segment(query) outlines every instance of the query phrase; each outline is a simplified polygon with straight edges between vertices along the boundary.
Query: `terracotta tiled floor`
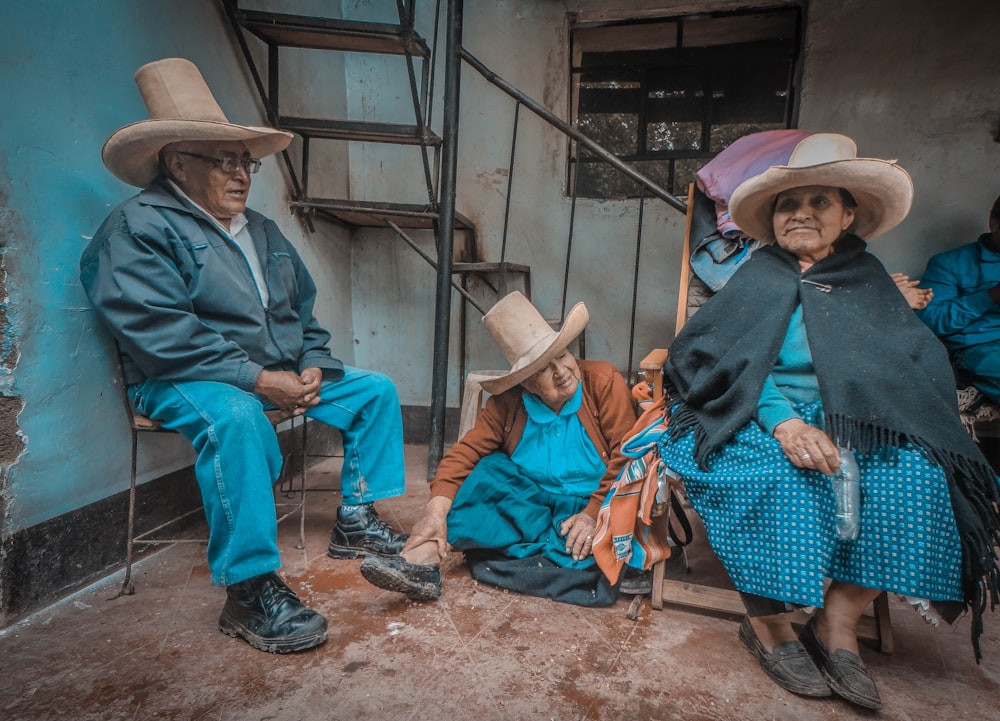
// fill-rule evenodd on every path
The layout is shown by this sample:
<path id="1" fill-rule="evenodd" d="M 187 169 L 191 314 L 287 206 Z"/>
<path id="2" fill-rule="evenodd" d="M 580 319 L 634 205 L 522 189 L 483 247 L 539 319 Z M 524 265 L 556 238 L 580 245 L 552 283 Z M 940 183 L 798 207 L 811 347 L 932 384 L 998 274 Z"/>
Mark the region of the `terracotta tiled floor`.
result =
<path id="1" fill-rule="evenodd" d="M 210 584 L 201 544 L 175 545 L 142 560 L 136 568 L 136 595 L 116 598 L 121 572 L 0 632 L 0 720 L 48 719 L 321 720 L 522 721 L 538 719 L 721 720 L 791 719 L 802 721 L 871 717 L 838 700 L 804 700 L 784 692 L 767 679 L 736 639 L 737 620 L 670 607 L 656 612 L 644 601 L 638 622 L 627 620 L 628 598 L 607 609 L 584 609 L 512 594 L 474 583 L 457 555 L 447 560 L 444 593 L 439 602 L 414 606 L 401 596 L 371 587 L 359 574 L 357 561 L 332 561 L 324 552 L 339 497 L 336 492 L 310 492 L 306 550 L 295 550 L 299 524 L 287 520 L 281 527 L 286 579 L 307 601 L 329 617 L 329 641 L 313 651 L 284 657 L 264 654 L 218 632 L 216 624 L 225 591 Z M 951 628 L 929 628 L 915 613 L 893 602 L 895 653 L 887 657 L 865 646 L 863 656 L 876 678 L 886 707 L 879 717 L 892 720 L 995 719 L 1000 707 L 1000 613 L 988 617 L 983 664 L 976 666 L 970 649 L 968 618 Z M 426 447 L 408 446 L 408 495 L 378 504 L 382 516 L 400 526 L 410 527 L 426 501 Z M 337 487 L 338 461 L 325 461 L 310 474 L 315 487 Z M 712 561 L 696 549 L 692 554 L 693 576 L 716 573 Z"/>

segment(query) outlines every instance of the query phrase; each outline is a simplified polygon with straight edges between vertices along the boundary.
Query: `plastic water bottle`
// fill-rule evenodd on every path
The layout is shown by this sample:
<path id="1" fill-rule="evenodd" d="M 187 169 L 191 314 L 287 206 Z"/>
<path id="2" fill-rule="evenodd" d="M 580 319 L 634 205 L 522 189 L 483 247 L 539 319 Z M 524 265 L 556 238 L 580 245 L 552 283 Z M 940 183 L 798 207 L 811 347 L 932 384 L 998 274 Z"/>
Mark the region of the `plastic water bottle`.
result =
<path id="1" fill-rule="evenodd" d="M 831 477 L 833 487 L 835 503 L 835 522 L 838 533 L 842 540 L 855 540 L 858 536 L 860 525 L 860 474 L 855 455 L 851 450 L 839 447 L 841 462 L 839 471 Z"/>

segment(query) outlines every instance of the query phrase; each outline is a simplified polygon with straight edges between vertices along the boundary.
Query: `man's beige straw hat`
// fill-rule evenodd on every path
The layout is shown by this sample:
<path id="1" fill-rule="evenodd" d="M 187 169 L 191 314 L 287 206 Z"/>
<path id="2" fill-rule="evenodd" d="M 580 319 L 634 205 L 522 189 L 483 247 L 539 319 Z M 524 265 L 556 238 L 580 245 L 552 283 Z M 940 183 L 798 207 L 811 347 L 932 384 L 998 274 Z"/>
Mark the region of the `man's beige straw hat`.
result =
<path id="1" fill-rule="evenodd" d="M 191 61 L 181 58 L 167 58 L 144 65 L 135 72 L 135 79 L 151 118 L 122 127 L 109 138 L 102 149 L 102 158 L 107 168 L 117 177 L 130 185 L 145 187 L 158 175 L 158 154 L 166 144 L 183 141 L 244 141 L 252 158 L 261 158 L 283 150 L 293 138 L 292 133 L 267 127 L 246 126 L 230 123 L 216 101 L 197 67 Z"/>

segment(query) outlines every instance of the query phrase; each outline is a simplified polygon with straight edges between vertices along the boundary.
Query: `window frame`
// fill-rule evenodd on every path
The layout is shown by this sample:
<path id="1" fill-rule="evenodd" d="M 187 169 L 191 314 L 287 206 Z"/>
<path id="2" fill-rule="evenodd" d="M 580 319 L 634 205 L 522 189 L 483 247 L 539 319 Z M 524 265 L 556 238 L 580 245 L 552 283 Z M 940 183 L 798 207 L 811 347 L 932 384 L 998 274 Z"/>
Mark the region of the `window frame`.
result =
<path id="1" fill-rule="evenodd" d="M 712 147 L 712 130 L 722 123 L 713 124 L 711 99 L 706 96 L 713 91 L 712 74 L 735 66 L 746 68 L 745 55 L 753 51 L 754 64 L 779 63 L 784 64 L 784 105 L 780 127 L 793 128 L 797 126 L 802 68 L 805 7 L 797 2 L 740 9 L 594 22 L 570 22 L 570 33 L 570 119 L 574 127 L 580 127 L 581 94 L 586 95 L 581 88 L 581 79 L 586 73 L 592 77 L 604 73 L 611 79 L 625 75 L 624 68 L 632 67 L 637 78 L 638 110 L 634 114 L 636 125 L 632 136 L 634 152 L 620 152 L 608 147 L 615 155 L 641 172 L 644 162 L 667 161 L 667 179 L 660 184 L 669 191 L 678 189 L 677 161 L 696 160 L 702 166 L 725 147 Z M 649 150 L 648 142 L 651 114 L 649 98 L 651 73 L 677 73 L 681 68 L 696 69 L 700 72 L 701 124 L 698 147 Z M 737 23 L 764 19 L 775 14 L 787 16 L 777 21 L 794 24 L 794 36 L 786 39 L 776 37 L 748 42 L 685 44 L 685 31 L 690 23 L 705 20 L 733 20 Z M 578 167 L 598 161 L 593 155 L 589 158 L 576 141 L 569 140 L 565 189 L 568 195 L 596 200 L 639 197 L 642 189 L 630 181 L 624 194 L 591 192 L 581 193 L 575 185 Z M 720 23 L 712 36 L 724 39 L 725 27 Z M 590 137 L 607 148 L 608 138 Z M 690 178 L 680 178 L 682 195 Z M 674 36 L 670 39 L 664 31 L 674 29 Z"/>

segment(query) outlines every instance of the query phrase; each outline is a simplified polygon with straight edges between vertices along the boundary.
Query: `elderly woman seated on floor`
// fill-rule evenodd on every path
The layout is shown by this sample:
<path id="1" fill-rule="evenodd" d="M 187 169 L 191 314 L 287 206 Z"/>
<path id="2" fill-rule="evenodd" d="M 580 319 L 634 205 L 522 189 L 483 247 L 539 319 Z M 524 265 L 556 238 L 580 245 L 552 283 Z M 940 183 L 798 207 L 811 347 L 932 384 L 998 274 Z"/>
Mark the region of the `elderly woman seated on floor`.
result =
<path id="1" fill-rule="evenodd" d="M 431 483 L 431 495 L 424 517 L 418 521 L 399 556 L 367 556 L 360 571 L 373 585 L 407 594 L 412 601 L 436 600 L 441 592 L 440 564 L 450 547 L 463 551 L 474 579 L 519 592 L 583 606 L 612 605 L 618 593 L 596 567 L 591 553 L 597 513 L 616 473 L 608 461 L 636 420 L 632 400 L 621 374 L 608 362 L 577 360 L 567 348 L 584 329 L 590 317 L 583 302 L 571 308 L 559 332 L 554 331 L 528 299 L 517 291 L 500 300 L 482 320 L 512 367 L 504 376 L 482 383 L 491 395 L 476 423 L 444 456 Z"/>

